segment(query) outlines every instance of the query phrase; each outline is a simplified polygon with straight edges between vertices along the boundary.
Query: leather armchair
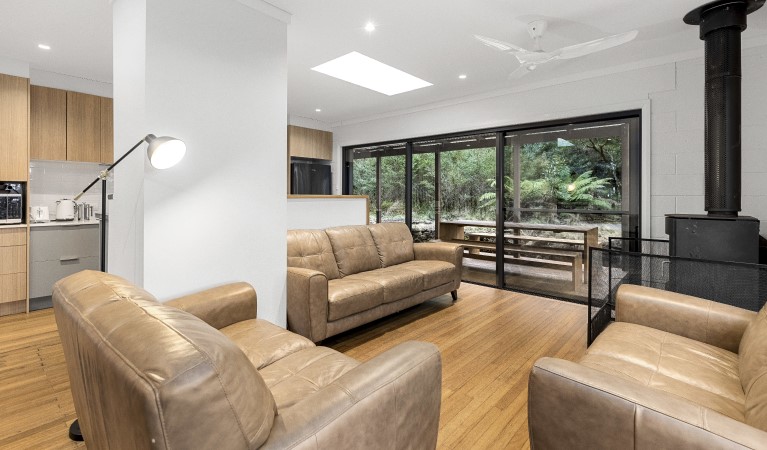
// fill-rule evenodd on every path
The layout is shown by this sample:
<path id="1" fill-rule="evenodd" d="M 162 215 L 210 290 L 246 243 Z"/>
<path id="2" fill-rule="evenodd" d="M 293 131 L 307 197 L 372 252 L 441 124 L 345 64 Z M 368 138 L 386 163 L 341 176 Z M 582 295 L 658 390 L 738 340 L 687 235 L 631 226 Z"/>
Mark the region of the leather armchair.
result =
<path id="1" fill-rule="evenodd" d="M 622 285 L 616 293 L 616 321 L 601 333 L 579 363 L 544 357 L 536 362 L 530 374 L 528 410 L 531 449 L 572 448 L 612 449 L 617 448 L 655 449 L 660 448 L 765 448 L 767 444 L 767 321 L 767 308 L 757 313 L 685 295 L 640 286 Z"/>
<path id="2" fill-rule="evenodd" d="M 78 418 L 88 448 L 129 448 L 133 449 L 208 448 L 234 449 L 401 448 L 432 449 L 436 446 L 441 396 L 441 357 L 435 345 L 411 341 L 397 346 L 362 364 L 329 348 L 317 347 L 309 340 L 257 318 L 257 296 L 251 285 L 235 283 L 159 304 L 150 294 L 115 276 L 86 270 L 59 281 L 54 287 L 53 303 Z"/>

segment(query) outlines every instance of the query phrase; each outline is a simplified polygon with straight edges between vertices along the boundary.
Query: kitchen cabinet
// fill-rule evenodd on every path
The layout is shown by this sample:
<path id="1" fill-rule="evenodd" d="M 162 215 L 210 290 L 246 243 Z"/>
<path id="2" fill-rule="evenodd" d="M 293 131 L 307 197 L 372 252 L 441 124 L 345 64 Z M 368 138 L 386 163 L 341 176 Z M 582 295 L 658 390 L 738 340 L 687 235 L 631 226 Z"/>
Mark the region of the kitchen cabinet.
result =
<path id="1" fill-rule="evenodd" d="M 110 164 L 114 162 L 114 156 L 113 103 L 113 99 L 105 97 L 100 97 L 100 128 L 101 142 L 100 149 L 101 155 L 100 159 L 102 163 L 108 163 Z"/>
<path id="2" fill-rule="evenodd" d="M 67 91 L 67 122 L 66 126 L 67 140 L 67 161 L 101 162 L 101 112 L 100 97 L 93 95 Z"/>
<path id="3" fill-rule="evenodd" d="M 28 178 L 28 146 L 29 124 L 29 79 L 0 74 L 0 181 L 19 181 L 26 182 Z"/>
<path id="4" fill-rule="evenodd" d="M 30 94 L 30 159 L 106 163 L 113 163 L 113 100 L 109 98 L 57 89 L 31 85 Z"/>
<path id="5" fill-rule="evenodd" d="M 288 149 L 289 157 L 299 157 L 319 159 L 332 160 L 332 133 L 325 131 L 296 126 L 288 125 Z"/>
<path id="6" fill-rule="evenodd" d="M 100 249 L 99 244 L 99 225 L 68 225 L 37 227 L 33 225 L 31 229 L 29 257 L 30 261 L 29 272 L 30 285 L 29 294 L 31 300 L 52 295 L 52 288 L 54 283 L 67 276 L 83 270 L 99 270 Z"/>
<path id="7" fill-rule="evenodd" d="M 11 228 L 0 228 L 0 316 L 25 312 L 27 311 L 27 226 Z"/>
<path id="8" fill-rule="evenodd" d="M 30 159 L 37 160 L 67 160 L 67 91 L 39 86 L 30 86 Z"/>

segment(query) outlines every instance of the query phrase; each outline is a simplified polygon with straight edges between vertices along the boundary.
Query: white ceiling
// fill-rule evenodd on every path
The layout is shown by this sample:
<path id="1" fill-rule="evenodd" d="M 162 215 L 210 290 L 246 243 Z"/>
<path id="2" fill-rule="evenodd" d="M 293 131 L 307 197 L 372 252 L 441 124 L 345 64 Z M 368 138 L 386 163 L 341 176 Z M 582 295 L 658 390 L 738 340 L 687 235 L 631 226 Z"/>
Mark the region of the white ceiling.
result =
<path id="1" fill-rule="evenodd" d="M 623 66 L 668 60 L 681 54 L 702 54 L 703 45 L 698 36 L 698 29 L 682 22 L 683 14 L 705 2 L 700 0 L 294 0 L 269 0 L 275 5 L 293 14 L 288 30 L 288 107 L 290 114 L 332 123 L 350 121 L 499 90 L 514 89 L 566 77 Z M 28 62 L 33 68 L 105 82 L 112 82 L 111 0 L 1 0 L 0 5 L 0 56 Z M 527 22 L 543 18 L 550 23 L 542 41 L 543 49 L 552 49 L 634 29 L 640 30 L 637 39 L 625 45 L 577 59 L 550 62 L 519 80 L 510 81 L 506 76 L 519 65 L 513 56 L 495 51 L 476 41 L 471 35 L 482 34 L 529 48 L 533 46 L 526 29 Z M 431 82 L 434 86 L 390 97 L 311 71 L 311 67 L 355 50 Z M 767 42 L 767 11 L 767 6 L 748 17 L 749 27 L 743 36 L 744 45 Z M 363 25 L 370 20 L 378 26 L 373 33 L 364 32 Z M 53 49 L 46 52 L 37 48 L 37 43 L 48 43 Z M 462 73 L 468 76 L 464 81 L 457 78 Z"/>

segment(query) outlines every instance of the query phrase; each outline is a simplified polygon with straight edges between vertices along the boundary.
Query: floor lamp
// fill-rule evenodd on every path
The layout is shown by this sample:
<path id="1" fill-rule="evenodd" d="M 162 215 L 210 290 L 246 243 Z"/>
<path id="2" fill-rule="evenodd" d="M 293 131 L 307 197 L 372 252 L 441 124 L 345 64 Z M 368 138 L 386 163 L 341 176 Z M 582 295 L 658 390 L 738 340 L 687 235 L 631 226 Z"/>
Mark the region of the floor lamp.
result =
<path id="1" fill-rule="evenodd" d="M 106 272 L 106 214 L 107 192 L 107 177 L 114 168 L 144 142 L 148 143 L 147 155 L 151 165 L 158 169 L 166 169 L 174 166 L 185 156 L 186 146 L 183 141 L 172 137 L 157 137 L 152 134 L 148 134 L 117 160 L 104 170 L 84 189 L 74 198 L 74 202 L 78 200 L 100 180 L 102 185 L 101 202 L 100 250 L 100 268 L 101 272 Z M 69 427 L 69 436 L 71 440 L 82 441 L 83 437 L 77 419 Z"/>

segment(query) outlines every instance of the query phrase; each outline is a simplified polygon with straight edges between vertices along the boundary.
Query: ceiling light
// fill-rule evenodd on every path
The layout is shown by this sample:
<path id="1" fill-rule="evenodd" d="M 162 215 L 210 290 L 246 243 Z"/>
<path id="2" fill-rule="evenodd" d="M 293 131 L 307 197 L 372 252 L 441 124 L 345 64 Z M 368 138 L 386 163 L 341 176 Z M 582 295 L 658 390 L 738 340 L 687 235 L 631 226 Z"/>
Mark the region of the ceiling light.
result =
<path id="1" fill-rule="evenodd" d="M 48 45 L 44 44 L 38 44 L 38 48 L 45 50 L 49 50 L 52 48 Z"/>
<path id="2" fill-rule="evenodd" d="M 365 24 L 364 29 L 365 31 L 371 33 L 369 32 L 373 32 L 376 28 L 376 27 L 374 23 L 370 21 L 369 21 Z"/>
<path id="3" fill-rule="evenodd" d="M 457 77 L 460 79 L 462 79 L 462 80 L 467 78 L 467 75 L 463 74 L 461 74 Z"/>
<path id="4" fill-rule="evenodd" d="M 390 96 L 433 85 L 432 84 L 407 73 L 378 61 L 355 51 L 312 68 L 312 70 L 373 90 Z"/>
<path id="5" fill-rule="evenodd" d="M 321 112 L 323 111 L 319 108 L 317 108 L 316 107 L 315 112 Z"/>

